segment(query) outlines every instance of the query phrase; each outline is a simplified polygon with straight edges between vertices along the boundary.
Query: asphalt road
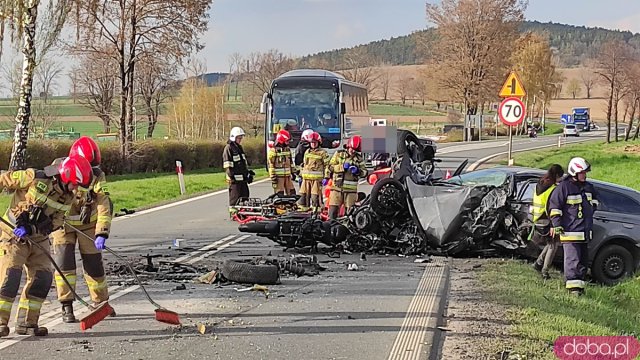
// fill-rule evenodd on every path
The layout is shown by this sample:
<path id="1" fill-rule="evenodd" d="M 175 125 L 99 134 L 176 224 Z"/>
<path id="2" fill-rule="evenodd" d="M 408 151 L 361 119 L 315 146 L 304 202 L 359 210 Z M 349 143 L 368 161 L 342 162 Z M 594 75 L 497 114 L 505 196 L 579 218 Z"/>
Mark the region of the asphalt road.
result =
<path id="1" fill-rule="evenodd" d="M 147 287 L 153 298 L 163 306 L 180 314 L 184 326 L 175 327 L 154 321 L 154 307 L 146 301 L 140 290 L 128 277 L 110 276 L 111 303 L 119 315 L 109 318 L 83 333 L 77 324 L 61 324 L 54 288 L 44 306 L 41 324 L 49 327 L 50 335 L 44 339 L 12 335 L 0 341 L 1 359 L 48 358 L 81 359 L 264 359 L 425 359 L 438 358 L 437 347 L 440 332 L 437 328 L 446 299 L 448 284 L 448 266 L 445 259 L 435 258 L 430 263 L 415 263 L 415 257 L 373 256 L 361 260 L 359 254 L 343 255 L 336 260 L 318 254 L 319 262 L 327 269 L 314 277 L 283 277 L 279 285 L 269 286 L 269 296 L 254 291 L 238 292 L 242 285 L 220 287 L 179 281 L 149 282 Z M 255 256 L 291 256 L 270 241 L 237 232 L 237 224 L 227 219 L 227 193 L 223 191 L 118 218 L 114 221 L 112 236 L 107 242 L 110 247 L 137 261 L 141 255 L 161 255 L 152 261 L 175 261 L 212 270 L 226 258 L 247 258 Z M 465 158 L 472 164 L 489 156 L 505 152 L 507 148 L 503 141 L 440 145 L 438 154 L 443 160 L 442 169 L 454 168 Z M 518 140 L 514 140 L 514 150 L 524 150 L 557 144 L 557 137 Z M 265 198 L 272 191 L 267 183 L 259 182 L 251 186 L 252 197 Z M 107 268 L 117 268 L 119 264 L 107 255 Z M 172 248 L 175 238 L 184 239 L 181 249 Z M 82 281 L 78 281 L 81 295 L 86 296 L 86 289 Z M 77 317 L 84 317 L 80 304 L 76 303 Z M 347 271 L 347 265 L 358 264 L 358 271 Z M 197 324 L 204 325 L 204 335 L 198 331 Z"/>

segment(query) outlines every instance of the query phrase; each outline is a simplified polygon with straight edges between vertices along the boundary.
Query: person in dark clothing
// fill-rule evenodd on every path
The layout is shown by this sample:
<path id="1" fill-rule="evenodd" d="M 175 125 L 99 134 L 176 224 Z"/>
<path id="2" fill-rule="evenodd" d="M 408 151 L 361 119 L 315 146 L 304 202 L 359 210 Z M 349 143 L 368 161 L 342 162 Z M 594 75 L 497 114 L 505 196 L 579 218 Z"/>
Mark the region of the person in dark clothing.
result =
<path id="1" fill-rule="evenodd" d="M 549 279 L 549 269 L 553 262 L 558 246 L 558 236 L 550 236 L 550 222 L 547 210 L 547 203 L 549 198 L 559 182 L 562 180 L 564 173 L 562 166 L 558 164 L 554 164 L 549 168 L 547 172 L 537 183 L 533 200 L 532 210 L 533 222 L 539 226 L 535 226 L 532 235 L 534 242 L 538 243 L 544 243 L 545 245 L 540 255 L 534 263 L 534 269 L 540 273 L 544 279 Z"/>
<path id="2" fill-rule="evenodd" d="M 223 165 L 226 175 L 226 180 L 229 185 L 229 207 L 230 217 L 235 211 L 233 207 L 237 204 L 239 199 L 244 198 L 248 198 L 250 194 L 248 186 L 253 180 L 255 173 L 249 169 L 244 150 L 240 144 L 245 134 L 242 128 L 238 127 L 231 128 L 229 140 L 223 151 Z"/>
<path id="3" fill-rule="evenodd" d="M 551 235 L 559 234 L 560 241 L 563 245 L 564 259 L 564 273 L 566 280 L 566 288 L 571 294 L 579 296 L 584 294 L 586 283 L 586 275 L 588 267 L 588 244 L 592 237 L 594 212 L 599 204 L 599 196 L 593 184 L 587 181 L 587 174 L 590 170 L 590 164 L 584 159 L 580 157 L 574 157 L 569 163 L 567 171 L 570 176 L 563 179 L 552 193 L 548 202 L 549 216 L 552 222 Z"/>
<path id="4" fill-rule="evenodd" d="M 304 154 L 306 150 L 310 148 L 310 137 L 315 131 L 308 129 L 304 131 L 301 136 L 301 139 L 296 149 L 296 152 L 294 160 L 294 165 L 298 168 L 303 165 L 304 158 Z"/>

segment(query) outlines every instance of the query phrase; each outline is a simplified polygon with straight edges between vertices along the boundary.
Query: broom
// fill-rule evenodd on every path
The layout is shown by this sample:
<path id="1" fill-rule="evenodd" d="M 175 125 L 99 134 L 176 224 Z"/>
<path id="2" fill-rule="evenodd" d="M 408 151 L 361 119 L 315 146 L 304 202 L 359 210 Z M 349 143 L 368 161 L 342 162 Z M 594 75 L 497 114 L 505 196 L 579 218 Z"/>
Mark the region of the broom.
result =
<path id="1" fill-rule="evenodd" d="M 118 259 L 126 264 L 127 267 L 135 279 L 137 283 L 143 291 L 147 299 L 150 303 L 156 307 L 155 314 L 155 318 L 157 321 L 173 325 L 181 325 L 180 319 L 178 314 L 163 307 L 156 303 L 150 296 L 145 288 L 142 284 L 137 275 L 130 262 L 110 248 L 105 245 L 105 250 L 106 250 Z M 91 241 L 95 241 L 93 238 L 71 225 L 65 224 L 72 229 L 81 234 Z"/>
<path id="2" fill-rule="evenodd" d="M 31 239 L 30 237 L 26 236 L 25 238 L 30 244 L 34 245 L 47 256 L 49 260 L 53 265 L 56 270 L 61 276 L 66 285 L 67 285 L 74 296 L 79 302 L 91 311 L 88 315 L 81 319 L 80 326 L 83 331 L 91 328 L 110 315 L 114 312 L 114 309 L 106 302 L 96 307 L 91 306 L 78 295 L 70 284 L 68 280 L 48 251 L 39 244 Z M 14 231 L 15 227 L 4 218 L 0 217 L 0 220 Z"/>

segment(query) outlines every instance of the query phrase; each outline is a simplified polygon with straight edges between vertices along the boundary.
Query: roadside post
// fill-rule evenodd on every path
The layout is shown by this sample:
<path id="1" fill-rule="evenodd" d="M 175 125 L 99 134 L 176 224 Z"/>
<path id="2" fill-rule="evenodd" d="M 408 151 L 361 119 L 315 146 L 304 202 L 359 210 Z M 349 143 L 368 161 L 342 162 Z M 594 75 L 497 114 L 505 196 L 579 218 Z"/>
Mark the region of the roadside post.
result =
<path id="1" fill-rule="evenodd" d="M 176 169 L 178 176 L 179 183 L 181 195 L 185 195 L 186 192 L 184 178 L 183 172 L 182 165 L 181 161 L 177 160 L 176 163 Z"/>
<path id="2" fill-rule="evenodd" d="M 522 84 L 515 71 L 512 71 L 507 78 L 500 91 L 499 96 L 505 99 L 500 104 L 498 108 L 498 115 L 500 119 L 509 129 L 508 156 L 508 165 L 513 166 L 514 162 L 512 157 L 513 127 L 517 126 L 522 123 L 526 115 L 526 108 L 521 99 L 526 96 L 526 92 Z"/>

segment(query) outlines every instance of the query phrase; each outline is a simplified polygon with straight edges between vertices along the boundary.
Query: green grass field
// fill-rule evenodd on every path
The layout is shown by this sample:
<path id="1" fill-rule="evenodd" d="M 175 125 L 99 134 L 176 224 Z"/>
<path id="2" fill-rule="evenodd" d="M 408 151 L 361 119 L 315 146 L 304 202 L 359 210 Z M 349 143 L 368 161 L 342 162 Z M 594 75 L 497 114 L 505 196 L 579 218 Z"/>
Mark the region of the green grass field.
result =
<path id="1" fill-rule="evenodd" d="M 512 310 L 508 312 L 509 319 L 515 323 L 511 331 L 519 340 L 515 349 L 511 349 L 511 355 L 521 355 L 523 359 L 557 359 L 553 353 L 552 347 L 555 340 L 561 336 L 602 336 L 625 335 L 640 336 L 640 278 L 631 279 L 613 287 L 590 286 L 585 296 L 578 298 L 568 295 L 565 289 L 561 272 L 553 271 L 553 280 L 543 281 L 528 263 L 513 261 L 495 261 L 483 267 L 480 278 L 491 299 L 501 304 L 509 306 Z"/>
<path id="2" fill-rule="evenodd" d="M 444 114 L 432 111 L 417 107 L 404 106 L 400 104 L 391 104 L 373 103 L 369 103 L 369 112 L 371 116 L 440 116 Z"/>
<path id="3" fill-rule="evenodd" d="M 589 174 L 590 178 L 610 182 L 640 190 L 640 147 L 640 142 L 623 142 L 610 144 L 595 142 L 591 142 L 583 144 L 570 145 L 560 148 L 520 153 L 514 155 L 516 165 L 546 169 L 555 163 L 561 164 L 565 169 L 570 159 L 575 156 L 582 156 L 592 165 L 592 170 Z M 626 148 L 634 151 L 625 151 Z"/>
<path id="4" fill-rule="evenodd" d="M 109 176 L 107 180 L 115 211 L 119 212 L 121 208 L 138 209 L 173 200 L 177 200 L 187 197 L 180 195 L 180 191 L 178 179 L 176 173 L 168 173 L 154 174 L 141 173 L 132 175 Z M 226 188 L 225 175 L 220 169 L 204 169 L 185 173 L 185 184 L 187 196 L 202 193 L 219 190 Z M 0 195 L 0 209 L 6 209 L 10 199 L 8 195 Z M 263 167 L 255 169 L 257 178 L 266 177 L 266 172 Z"/>

